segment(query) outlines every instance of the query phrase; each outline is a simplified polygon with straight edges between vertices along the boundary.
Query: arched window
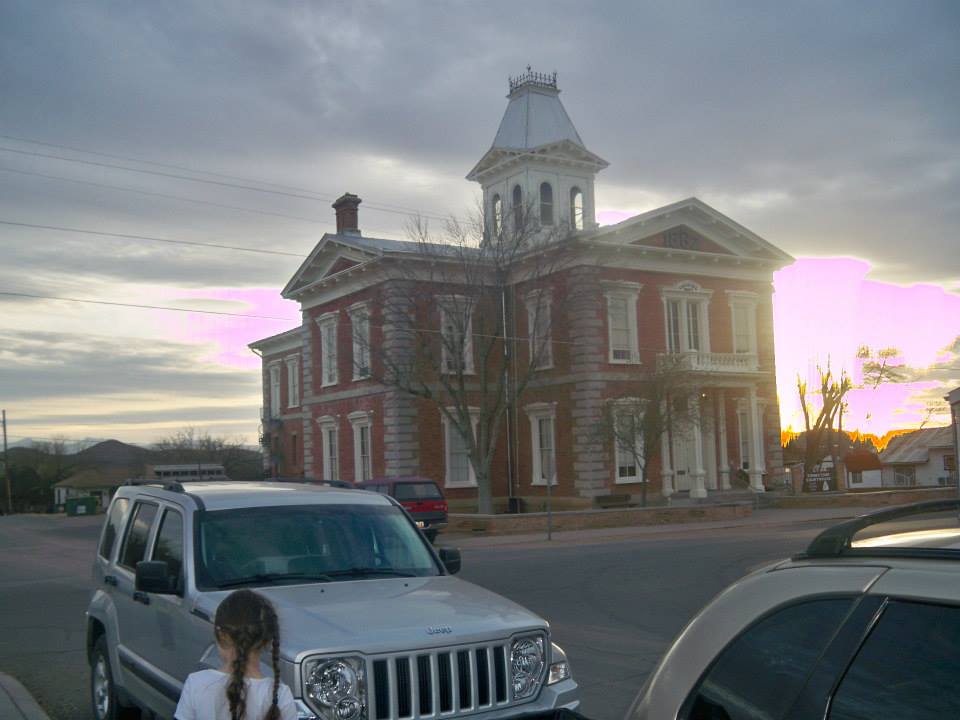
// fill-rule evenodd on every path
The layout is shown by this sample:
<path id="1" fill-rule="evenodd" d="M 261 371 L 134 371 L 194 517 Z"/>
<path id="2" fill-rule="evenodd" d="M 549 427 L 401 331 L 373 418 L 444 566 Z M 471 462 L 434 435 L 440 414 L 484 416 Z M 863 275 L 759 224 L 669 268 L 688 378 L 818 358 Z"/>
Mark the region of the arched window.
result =
<path id="1" fill-rule="evenodd" d="M 570 193 L 570 201 L 572 226 L 574 230 L 582 230 L 584 226 L 583 219 L 583 192 L 577 187 L 572 187 Z"/>
<path id="2" fill-rule="evenodd" d="M 515 231 L 520 232 L 522 229 L 523 221 L 522 198 L 522 191 L 520 185 L 515 185 L 512 192 L 512 211 L 514 218 L 514 223 Z"/>
<path id="3" fill-rule="evenodd" d="M 553 225 L 553 196 L 551 184 L 543 182 L 540 187 L 540 219 L 541 225 Z"/>
<path id="4" fill-rule="evenodd" d="M 502 234 L 502 201 L 499 194 L 494 194 L 492 202 L 492 228 L 494 236 L 497 237 Z"/>

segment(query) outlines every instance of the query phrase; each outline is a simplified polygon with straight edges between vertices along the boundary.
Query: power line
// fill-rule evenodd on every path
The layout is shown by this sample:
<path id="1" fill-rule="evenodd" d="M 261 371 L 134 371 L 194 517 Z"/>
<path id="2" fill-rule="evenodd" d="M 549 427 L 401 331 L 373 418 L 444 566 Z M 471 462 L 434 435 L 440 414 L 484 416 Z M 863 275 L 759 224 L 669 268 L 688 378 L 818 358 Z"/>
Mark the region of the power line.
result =
<path id="1" fill-rule="evenodd" d="M 212 315 L 271 320 L 293 323 L 296 319 L 272 316 L 238 313 L 219 311 L 182 308 L 144 304 L 139 304 L 66 297 L 6 291 L 0 291 L 0 296 L 20 297 L 25 298 L 92 304 L 140 309 L 148 309 L 177 312 L 207 314 Z"/>
<path id="2" fill-rule="evenodd" d="M 149 170 L 90 160 L 4 147 L 0 147 L 0 152 L 7 152 L 27 156 L 38 157 L 93 166 L 120 170 L 224 187 L 228 187 L 269 194 L 280 195 L 300 199 L 315 201 L 319 200 L 332 201 L 336 199 L 329 196 L 323 196 L 319 194 L 308 195 L 301 192 L 294 192 L 262 188 L 251 185 L 194 177 L 154 170 Z M 429 215 L 412 210 L 400 210 L 369 203 L 365 204 L 371 210 L 410 216 L 418 214 L 422 217 L 444 221 L 448 219 L 437 215 Z"/>
<path id="3" fill-rule="evenodd" d="M 97 156 L 177 170 L 206 175 L 247 183 L 253 183 L 298 192 L 309 193 L 318 196 L 317 199 L 332 200 L 332 196 L 311 189 L 288 185 L 206 170 L 197 170 L 184 166 L 139 158 L 91 150 L 15 136 L 0 134 L 0 139 L 4 139 Z M 422 214 L 419 209 L 388 203 L 375 203 L 381 208 L 391 208 L 407 213 Z"/>
<path id="4" fill-rule="evenodd" d="M 125 239 L 142 240 L 181 245 L 273 255 L 304 258 L 304 254 L 274 250 L 201 242 L 132 234 L 120 233 L 68 227 L 37 224 L 0 220 L 0 224 L 10 226 L 48 230 Z"/>

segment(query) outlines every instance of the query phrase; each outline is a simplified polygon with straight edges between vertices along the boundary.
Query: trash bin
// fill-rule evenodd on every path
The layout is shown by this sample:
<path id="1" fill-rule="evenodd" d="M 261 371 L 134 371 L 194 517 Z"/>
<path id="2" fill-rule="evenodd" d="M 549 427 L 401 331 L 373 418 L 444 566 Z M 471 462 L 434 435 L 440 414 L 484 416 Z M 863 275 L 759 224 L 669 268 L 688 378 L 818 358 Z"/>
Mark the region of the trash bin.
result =
<path id="1" fill-rule="evenodd" d="M 83 496 L 85 497 L 68 498 L 65 503 L 65 507 L 66 515 L 70 516 L 89 515 L 95 514 L 97 506 L 97 501 L 95 497 L 89 496 Z"/>

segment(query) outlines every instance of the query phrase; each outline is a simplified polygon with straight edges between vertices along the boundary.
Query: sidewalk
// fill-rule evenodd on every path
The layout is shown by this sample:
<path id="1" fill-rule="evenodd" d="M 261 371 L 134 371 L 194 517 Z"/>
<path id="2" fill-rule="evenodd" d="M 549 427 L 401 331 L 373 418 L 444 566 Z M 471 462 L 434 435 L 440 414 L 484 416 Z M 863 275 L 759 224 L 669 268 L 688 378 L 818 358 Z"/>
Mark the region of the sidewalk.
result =
<path id="1" fill-rule="evenodd" d="M 0 718 L 7 720 L 49 720 L 49 716 L 43 711 L 30 694 L 16 679 L 0 672 Z"/>
<path id="2" fill-rule="evenodd" d="M 744 529 L 818 522 L 838 522 L 882 509 L 878 507 L 842 507 L 837 508 L 785 509 L 772 508 L 755 510 L 751 516 L 734 519 L 713 521 L 558 531 L 552 532 L 552 544 L 568 544 L 589 543 L 597 541 L 624 540 L 642 537 L 723 529 Z M 492 535 L 474 535 L 462 533 L 441 533 L 437 541 L 438 547 L 481 548 L 487 547 L 547 545 L 546 533 L 535 533 Z"/>

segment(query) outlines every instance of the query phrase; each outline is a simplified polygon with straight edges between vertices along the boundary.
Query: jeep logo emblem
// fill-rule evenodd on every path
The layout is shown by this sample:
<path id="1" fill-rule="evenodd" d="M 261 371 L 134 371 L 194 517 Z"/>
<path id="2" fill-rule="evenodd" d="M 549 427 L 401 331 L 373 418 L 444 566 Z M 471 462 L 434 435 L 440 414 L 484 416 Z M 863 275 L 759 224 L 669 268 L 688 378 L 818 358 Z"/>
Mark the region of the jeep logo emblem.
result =
<path id="1" fill-rule="evenodd" d="M 426 630 L 429 635 L 452 634 L 453 630 L 450 626 L 429 626 Z"/>

